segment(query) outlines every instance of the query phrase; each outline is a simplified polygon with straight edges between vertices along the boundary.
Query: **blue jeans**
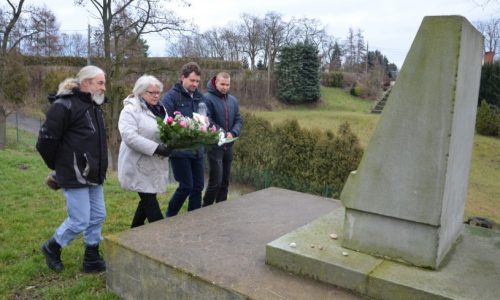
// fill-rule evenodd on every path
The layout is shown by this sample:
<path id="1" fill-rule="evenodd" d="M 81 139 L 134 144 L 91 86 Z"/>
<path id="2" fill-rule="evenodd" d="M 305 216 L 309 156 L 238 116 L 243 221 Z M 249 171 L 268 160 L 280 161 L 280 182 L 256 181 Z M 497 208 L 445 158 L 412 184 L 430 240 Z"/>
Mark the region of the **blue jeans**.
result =
<path id="1" fill-rule="evenodd" d="M 60 246 L 64 247 L 77 237 L 82 231 L 85 245 L 97 245 L 102 239 L 101 230 L 106 214 L 103 191 L 102 185 L 94 186 L 79 188 L 71 188 L 63 189 L 63 193 L 66 199 L 68 216 L 55 232 L 54 237 L 56 241 Z"/>
<path id="2" fill-rule="evenodd" d="M 208 151 L 209 169 L 209 176 L 208 185 L 203 198 L 203 206 L 211 205 L 214 201 L 219 202 L 227 200 L 228 190 L 232 160 L 232 147 L 227 147 L 227 145 L 225 150 L 223 147 L 214 147 Z"/>
<path id="3" fill-rule="evenodd" d="M 166 213 L 166 217 L 176 216 L 189 195 L 188 212 L 201 207 L 201 195 L 204 185 L 204 160 L 202 156 L 201 158 L 170 158 L 170 159 L 175 180 L 180 184 L 170 200 Z"/>

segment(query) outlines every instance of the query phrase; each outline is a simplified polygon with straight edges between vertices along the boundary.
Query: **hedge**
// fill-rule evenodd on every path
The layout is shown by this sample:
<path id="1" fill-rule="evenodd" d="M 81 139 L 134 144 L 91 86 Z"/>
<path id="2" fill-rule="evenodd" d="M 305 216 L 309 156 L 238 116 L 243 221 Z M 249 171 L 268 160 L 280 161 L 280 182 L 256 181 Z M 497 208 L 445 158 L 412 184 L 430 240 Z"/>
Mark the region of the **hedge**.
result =
<path id="1" fill-rule="evenodd" d="M 301 128 L 296 120 L 288 120 L 275 126 L 264 120 L 250 113 L 243 113 L 244 125 L 242 133 L 235 145 L 232 175 L 235 180 L 250 184 L 257 188 L 262 188 L 274 186 L 331 197 L 338 197 L 350 172 L 356 169 L 363 155 L 363 151 L 355 134 L 351 131 L 348 123 L 342 124 L 336 134 L 329 131 L 312 130 Z"/>

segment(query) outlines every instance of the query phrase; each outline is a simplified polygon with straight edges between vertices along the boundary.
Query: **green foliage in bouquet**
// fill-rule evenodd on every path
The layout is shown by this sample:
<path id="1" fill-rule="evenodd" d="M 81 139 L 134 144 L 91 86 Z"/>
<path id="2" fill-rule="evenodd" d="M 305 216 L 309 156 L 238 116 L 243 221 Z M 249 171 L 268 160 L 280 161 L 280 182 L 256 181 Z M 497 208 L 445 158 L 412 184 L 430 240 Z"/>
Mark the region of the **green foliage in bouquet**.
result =
<path id="1" fill-rule="evenodd" d="M 198 147 L 201 145 L 209 145 L 218 144 L 220 139 L 220 133 L 213 127 L 207 127 L 200 117 L 195 117 L 191 118 L 183 116 L 179 113 L 176 112 L 175 117 L 171 117 L 169 116 L 163 120 L 161 118 L 157 118 L 157 122 L 159 127 L 161 141 L 166 144 L 169 148 L 176 149 L 193 149 Z"/>

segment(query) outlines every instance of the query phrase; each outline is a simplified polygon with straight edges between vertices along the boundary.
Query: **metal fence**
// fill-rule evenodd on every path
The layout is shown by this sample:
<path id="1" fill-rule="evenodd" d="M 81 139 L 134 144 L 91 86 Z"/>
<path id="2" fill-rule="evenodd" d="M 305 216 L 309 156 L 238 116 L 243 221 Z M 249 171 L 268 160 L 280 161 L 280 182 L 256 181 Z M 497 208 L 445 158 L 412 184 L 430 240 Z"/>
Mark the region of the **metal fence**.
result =
<path id="1" fill-rule="evenodd" d="M 39 119 L 32 117 L 27 116 L 17 111 L 10 114 L 7 118 L 7 144 L 20 144 L 28 146 L 35 146 L 39 130 L 43 122 L 43 119 Z"/>

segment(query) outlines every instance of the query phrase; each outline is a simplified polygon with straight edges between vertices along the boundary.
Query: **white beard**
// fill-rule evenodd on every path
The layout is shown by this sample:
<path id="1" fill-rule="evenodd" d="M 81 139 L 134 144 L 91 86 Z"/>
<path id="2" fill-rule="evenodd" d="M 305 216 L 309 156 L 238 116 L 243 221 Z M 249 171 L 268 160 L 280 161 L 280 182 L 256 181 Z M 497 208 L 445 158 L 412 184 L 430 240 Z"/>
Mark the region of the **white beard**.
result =
<path id="1" fill-rule="evenodd" d="M 105 98 L 104 93 L 93 93 L 92 95 L 92 99 L 97 105 L 101 105 L 104 101 Z"/>

